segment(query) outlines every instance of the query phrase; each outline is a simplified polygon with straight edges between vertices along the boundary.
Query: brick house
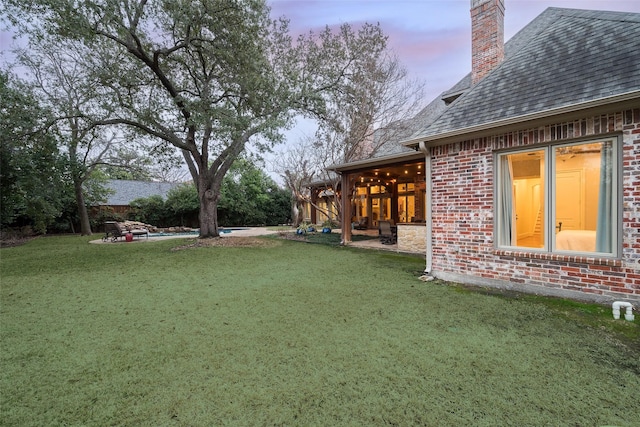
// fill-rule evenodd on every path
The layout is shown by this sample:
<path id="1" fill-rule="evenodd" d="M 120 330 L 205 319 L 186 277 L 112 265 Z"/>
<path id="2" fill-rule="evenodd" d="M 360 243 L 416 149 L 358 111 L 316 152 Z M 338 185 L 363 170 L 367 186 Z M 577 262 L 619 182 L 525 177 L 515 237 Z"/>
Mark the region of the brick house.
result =
<path id="1" fill-rule="evenodd" d="M 446 105 L 443 113 L 428 121 L 402 144 L 420 154 L 425 176 L 414 182 L 424 181 L 424 226 L 415 229 L 424 234 L 427 273 L 443 280 L 579 299 L 606 302 L 613 300 L 640 301 L 640 14 L 549 8 L 504 44 L 503 39 L 504 0 L 471 0 L 473 71 L 440 98 Z M 342 188 L 348 188 L 367 170 L 378 170 L 385 165 L 380 159 L 370 159 L 355 165 L 339 165 L 335 169 L 342 173 Z M 353 203 L 346 200 L 342 211 L 351 216 Z M 396 165 L 411 158 L 408 153 L 394 159 Z M 343 227 L 343 241 L 350 242 L 350 230 Z"/>

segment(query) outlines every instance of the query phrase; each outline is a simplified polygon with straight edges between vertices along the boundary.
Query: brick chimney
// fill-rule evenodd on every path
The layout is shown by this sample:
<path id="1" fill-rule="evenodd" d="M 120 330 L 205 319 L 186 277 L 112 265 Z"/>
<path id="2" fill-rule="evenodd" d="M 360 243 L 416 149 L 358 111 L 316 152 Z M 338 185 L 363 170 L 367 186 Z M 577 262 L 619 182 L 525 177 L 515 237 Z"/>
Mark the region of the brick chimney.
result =
<path id="1" fill-rule="evenodd" d="M 483 77 L 501 63 L 504 57 L 504 0 L 471 0 L 472 40 L 472 72 L 471 77 L 473 86 L 483 78 Z"/>

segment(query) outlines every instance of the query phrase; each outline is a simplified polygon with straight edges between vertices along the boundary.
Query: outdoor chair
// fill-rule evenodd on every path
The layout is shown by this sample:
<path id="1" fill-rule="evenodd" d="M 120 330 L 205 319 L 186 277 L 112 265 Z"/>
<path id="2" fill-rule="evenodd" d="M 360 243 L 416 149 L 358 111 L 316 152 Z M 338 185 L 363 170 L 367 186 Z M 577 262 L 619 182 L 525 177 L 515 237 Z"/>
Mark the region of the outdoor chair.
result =
<path id="1" fill-rule="evenodd" d="M 361 230 L 366 230 L 368 227 L 368 216 L 364 216 L 359 219 L 359 221 L 355 222 L 353 226 L 354 229 Z"/>
<path id="2" fill-rule="evenodd" d="M 383 244 L 395 244 L 397 241 L 397 235 L 391 225 L 390 221 L 379 221 L 379 230 L 380 242 Z"/>
<path id="3" fill-rule="evenodd" d="M 119 239 L 117 238 L 125 237 L 129 232 L 133 236 L 140 236 L 145 235 L 148 239 L 148 230 L 144 229 L 136 229 L 128 230 L 120 225 L 118 222 L 112 221 L 108 221 L 104 223 L 105 229 L 105 234 L 101 240 L 106 241 L 110 238 L 113 243 Z"/>

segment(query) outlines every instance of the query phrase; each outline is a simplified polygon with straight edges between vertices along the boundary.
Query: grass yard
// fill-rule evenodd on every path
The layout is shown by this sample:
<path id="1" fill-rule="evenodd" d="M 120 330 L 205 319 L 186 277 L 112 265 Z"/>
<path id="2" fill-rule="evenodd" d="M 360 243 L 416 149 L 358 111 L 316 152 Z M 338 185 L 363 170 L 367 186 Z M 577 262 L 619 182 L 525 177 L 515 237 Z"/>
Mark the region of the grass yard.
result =
<path id="1" fill-rule="evenodd" d="M 267 238 L 257 247 L 184 247 L 184 240 L 96 245 L 87 244 L 89 238 L 54 237 L 37 239 L 22 246 L 0 250 L 0 426 L 82 425 L 87 426 L 250 426 L 263 425 L 338 426 L 419 425 L 504 426 L 640 426 L 640 322 L 613 321 L 610 308 L 532 297 L 496 295 L 490 292 L 417 280 L 424 265 L 423 258 Z"/>

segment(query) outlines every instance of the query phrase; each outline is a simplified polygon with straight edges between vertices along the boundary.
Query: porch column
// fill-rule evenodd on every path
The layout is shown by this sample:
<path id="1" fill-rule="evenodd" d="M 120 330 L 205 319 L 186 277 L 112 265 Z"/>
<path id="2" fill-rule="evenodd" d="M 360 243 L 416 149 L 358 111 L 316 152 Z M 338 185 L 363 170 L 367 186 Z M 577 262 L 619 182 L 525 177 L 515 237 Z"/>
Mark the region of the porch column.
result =
<path id="1" fill-rule="evenodd" d="M 310 222 L 313 224 L 317 224 L 317 211 L 316 207 L 318 198 L 318 192 L 316 188 L 312 187 L 311 188 L 311 192 L 310 217 Z"/>
<path id="2" fill-rule="evenodd" d="M 426 257 L 425 274 L 430 275 L 432 271 L 432 219 L 433 221 L 432 212 L 432 190 L 433 192 L 431 155 L 430 150 L 424 141 L 419 144 L 419 148 L 425 155 L 425 178 L 426 186 L 425 197 L 424 216 L 426 223 Z"/>
<path id="3" fill-rule="evenodd" d="M 345 244 L 351 242 L 352 238 L 351 227 L 351 219 L 353 215 L 351 208 L 350 174 L 345 172 L 343 172 L 341 176 L 341 212 L 342 210 L 341 227 L 342 232 L 341 239 L 341 244 Z"/>

